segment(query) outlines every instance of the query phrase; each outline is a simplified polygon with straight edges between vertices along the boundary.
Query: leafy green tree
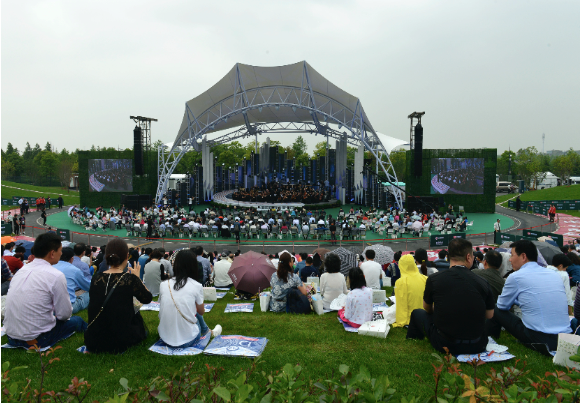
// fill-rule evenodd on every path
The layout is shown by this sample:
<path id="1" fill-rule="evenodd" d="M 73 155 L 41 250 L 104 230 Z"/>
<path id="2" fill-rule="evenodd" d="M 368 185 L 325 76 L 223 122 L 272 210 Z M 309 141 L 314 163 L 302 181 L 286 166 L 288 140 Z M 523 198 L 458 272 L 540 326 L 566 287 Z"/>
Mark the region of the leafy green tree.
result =
<path id="1" fill-rule="evenodd" d="M 34 159 L 42 150 L 39 144 L 37 143 L 36 143 L 32 153 L 32 158 Z"/>
<path id="2" fill-rule="evenodd" d="M 347 166 L 349 167 L 354 164 L 354 158 L 356 151 L 357 153 L 357 149 L 356 147 L 348 146 L 347 149 Z"/>
<path id="3" fill-rule="evenodd" d="M 293 156 L 298 157 L 306 152 L 307 152 L 307 145 L 305 141 L 301 135 L 299 135 L 296 139 L 291 148 L 294 152 Z"/>
<path id="4" fill-rule="evenodd" d="M 1 165 L 1 175 L 3 178 L 13 176 L 15 173 L 15 168 L 13 164 L 8 159 L 4 158 L 2 158 Z"/>
<path id="5" fill-rule="evenodd" d="M 508 175 L 509 163 L 509 157 L 512 161 L 511 173 L 515 175 L 516 170 L 515 169 L 516 153 L 512 151 L 506 150 L 497 159 L 497 169 L 496 173 L 500 175 Z"/>
<path id="6" fill-rule="evenodd" d="M 406 174 L 406 150 L 402 148 L 391 151 L 390 155 L 390 159 L 396 175 L 399 182 L 405 182 Z"/>
<path id="7" fill-rule="evenodd" d="M 580 163 L 580 159 L 579 155 L 571 147 L 565 154 L 558 156 L 554 158 L 551 164 L 551 168 L 552 172 L 564 180 L 568 180 L 570 176 L 574 174 L 576 168 L 578 173 Z"/>
<path id="8" fill-rule="evenodd" d="M 32 148 L 29 142 L 28 143 L 27 141 L 26 146 L 22 155 L 24 161 L 31 161 L 34 157 L 34 153 Z"/>
<path id="9" fill-rule="evenodd" d="M 45 151 L 52 152 L 52 146 L 50 142 L 47 142 L 44 149 Z"/>
<path id="10" fill-rule="evenodd" d="M 323 142 L 318 142 L 315 146 L 311 159 L 316 159 L 318 154 L 320 158 L 326 156 L 327 146 L 327 142 L 325 141 L 321 141 Z"/>
<path id="11" fill-rule="evenodd" d="M 308 167 L 310 159 L 308 154 L 307 153 L 303 153 L 303 154 L 296 158 L 296 162 L 295 165 L 297 168 L 301 168 L 305 166 Z"/>
<path id="12" fill-rule="evenodd" d="M 6 155 L 9 156 L 13 154 L 19 154 L 19 152 L 17 148 L 13 147 L 13 145 L 9 142 L 7 145 L 6 151 Z"/>
<path id="13" fill-rule="evenodd" d="M 522 180 L 524 180 L 526 186 L 530 186 L 536 189 L 536 184 L 542 181 L 546 173 L 542 170 L 543 162 L 541 157 L 536 147 L 532 146 L 524 149 L 519 149 L 516 154 L 516 171 Z"/>

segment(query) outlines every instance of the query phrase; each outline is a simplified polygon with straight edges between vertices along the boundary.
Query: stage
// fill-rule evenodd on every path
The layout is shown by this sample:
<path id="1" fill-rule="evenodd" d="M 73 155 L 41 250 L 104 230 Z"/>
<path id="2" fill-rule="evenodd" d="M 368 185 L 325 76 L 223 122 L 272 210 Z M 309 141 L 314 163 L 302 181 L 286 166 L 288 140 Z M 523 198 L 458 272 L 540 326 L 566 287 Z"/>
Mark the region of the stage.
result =
<path id="1" fill-rule="evenodd" d="M 284 210 L 292 210 L 304 207 L 305 203 L 287 202 L 278 203 L 260 202 L 255 202 L 239 201 L 232 199 L 232 194 L 239 189 L 232 189 L 234 190 L 229 190 L 218 193 L 213 196 L 213 202 L 228 206 L 238 206 L 244 208 L 255 208 L 260 211 L 261 210 L 279 209 Z M 321 203 L 321 205 L 329 203 L 327 202 L 325 203 Z"/>

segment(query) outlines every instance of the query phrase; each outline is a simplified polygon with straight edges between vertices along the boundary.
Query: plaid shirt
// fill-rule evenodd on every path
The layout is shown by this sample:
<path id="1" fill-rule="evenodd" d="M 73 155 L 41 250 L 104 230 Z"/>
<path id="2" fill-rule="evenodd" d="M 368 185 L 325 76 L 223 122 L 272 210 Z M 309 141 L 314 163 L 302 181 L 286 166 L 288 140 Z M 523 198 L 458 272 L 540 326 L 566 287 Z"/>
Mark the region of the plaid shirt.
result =
<path id="1" fill-rule="evenodd" d="M 3 259 L 1 259 L 1 282 L 3 283 L 6 281 L 10 280 L 13 276 L 8 266 L 7 262 Z"/>

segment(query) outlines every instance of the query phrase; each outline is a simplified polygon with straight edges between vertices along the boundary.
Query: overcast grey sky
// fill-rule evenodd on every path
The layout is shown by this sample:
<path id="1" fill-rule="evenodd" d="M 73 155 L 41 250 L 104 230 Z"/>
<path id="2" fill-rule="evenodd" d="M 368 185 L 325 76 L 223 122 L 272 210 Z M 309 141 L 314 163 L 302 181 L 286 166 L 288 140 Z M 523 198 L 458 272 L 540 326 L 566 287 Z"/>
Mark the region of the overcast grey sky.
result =
<path id="1" fill-rule="evenodd" d="M 580 9 L 579 0 L 535 1 L 283 1 L 108 1 L 90 2 L 73 0 L 59 1 L 7 0 L 2 2 L 1 143 L 4 150 L 9 141 L 22 151 L 27 141 L 44 145 L 48 140 L 59 149 L 87 149 L 92 145 L 132 148 L 133 114 L 160 119 L 153 126 L 152 139 L 173 142 L 182 120 L 185 102 L 203 92 L 225 75 L 236 62 L 262 66 L 284 65 L 303 60 L 343 90 L 359 97 L 375 130 L 400 139 L 409 139 L 409 112 L 424 111 L 424 148 L 466 148 L 497 147 L 500 151 L 528 146 L 542 147 L 541 135 L 546 134 L 545 149 L 580 149 Z M 270 137 L 290 145 L 294 136 Z M 312 146 L 319 137 L 308 140 Z"/>

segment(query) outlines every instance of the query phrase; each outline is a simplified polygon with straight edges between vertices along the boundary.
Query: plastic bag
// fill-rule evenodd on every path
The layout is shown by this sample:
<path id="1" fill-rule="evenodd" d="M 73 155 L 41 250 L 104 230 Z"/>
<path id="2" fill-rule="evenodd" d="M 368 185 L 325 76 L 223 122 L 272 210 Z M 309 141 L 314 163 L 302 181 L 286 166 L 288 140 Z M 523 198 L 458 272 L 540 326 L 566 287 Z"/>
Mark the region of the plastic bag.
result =
<path id="1" fill-rule="evenodd" d="M 571 361 L 569 357 L 577 354 L 580 341 L 579 335 L 572 334 L 558 333 L 558 341 L 557 352 L 553 358 L 553 363 L 555 364 L 580 369 L 580 363 L 578 362 Z"/>
<path id="2" fill-rule="evenodd" d="M 385 320 L 386 320 L 388 324 L 392 324 L 396 322 L 396 306 L 395 304 L 383 310 L 383 316 Z"/>
<path id="3" fill-rule="evenodd" d="M 271 297 L 271 293 L 269 292 L 262 292 L 264 293 L 260 293 L 259 297 L 260 303 L 260 307 L 262 312 L 267 312 L 269 308 L 269 305 Z"/>
<path id="4" fill-rule="evenodd" d="M 387 321 L 385 320 L 370 321 L 365 323 L 358 328 L 358 334 L 363 335 L 381 338 L 386 338 L 388 333 L 389 333 L 390 327 Z"/>
<path id="5" fill-rule="evenodd" d="M 323 306 L 323 302 L 322 298 L 320 294 L 317 294 L 312 296 L 312 305 L 313 309 L 318 315 L 322 315 L 324 313 Z"/>
<path id="6" fill-rule="evenodd" d="M 203 287 L 204 299 L 204 301 L 217 301 L 216 287 Z"/>
<path id="7" fill-rule="evenodd" d="M 347 296 L 346 294 L 340 294 L 338 297 L 331 302 L 330 307 L 331 310 L 339 310 L 342 308 L 344 308 Z"/>

